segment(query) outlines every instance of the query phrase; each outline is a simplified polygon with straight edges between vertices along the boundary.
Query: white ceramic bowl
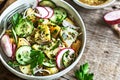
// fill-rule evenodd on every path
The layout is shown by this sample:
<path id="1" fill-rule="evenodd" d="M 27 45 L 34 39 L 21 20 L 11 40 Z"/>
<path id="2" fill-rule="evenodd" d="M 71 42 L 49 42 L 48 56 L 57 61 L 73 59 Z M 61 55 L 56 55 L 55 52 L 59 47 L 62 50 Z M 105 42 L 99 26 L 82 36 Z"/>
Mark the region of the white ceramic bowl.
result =
<path id="1" fill-rule="evenodd" d="M 75 3 L 82 7 L 89 9 L 98 9 L 106 7 L 110 5 L 116 1 L 114 0 L 109 0 L 106 2 L 102 4 L 96 6 L 90 5 L 84 3 L 79 1 L 80 0 L 73 0 Z"/>
<path id="2" fill-rule="evenodd" d="M 85 47 L 86 41 L 86 30 L 83 22 L 80 16 L 76 10 L 70 5 L 66 2 L 62 0 L 52 0 L 59 6 L 61 6 L 65 8 L 69 14 L 69 16 L 72 16 L 78 26 L 80 26 L 82 33 L 83 33 L 81 37 L 82 37 L 82 45 L 80 50 L 79 53 L 78 57 L 76 59 L 70 66 L 63 70 L 55 74 L 47 76 L 34 76 L 26 75 L 14 69 L 7 64 L 7 63 L 9 60 L 6 56 L 2 51 L 0 48 L 0 59 L 4 66 L 10 71 L 16 75 L 22 78 L 30 80 L 48 80 L 57 78 L 65 74 L 71 70 L 76 65 L 80 59 L 83 53 Z M 11 5 L 1 14 L 0 19 L 0 36 L 1 34 L 0 38 L 4 33 L 4 32 L 7 27 L 7 23 L 11 17 L 13 15 L 17 12 L 22 12 L 25 8 L 26 5 L 28 7 L 33 5 L 34 4 L 34 0 L 25 0 L 23 1 L 19 0 L 15 2 Z"/>

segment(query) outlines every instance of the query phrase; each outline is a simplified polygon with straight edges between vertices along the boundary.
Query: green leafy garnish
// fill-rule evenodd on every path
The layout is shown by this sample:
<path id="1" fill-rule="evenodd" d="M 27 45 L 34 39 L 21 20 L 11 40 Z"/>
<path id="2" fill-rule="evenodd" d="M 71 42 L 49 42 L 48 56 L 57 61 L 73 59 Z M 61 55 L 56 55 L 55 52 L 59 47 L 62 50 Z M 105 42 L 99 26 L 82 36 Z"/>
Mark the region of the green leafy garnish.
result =
<path id="1" fill-rule="evenodd" d="M 93 73 L 89 73 L 89 67 L 88 63 L 84 63 L 86 64 L 81 65 L 79 70 L 76 70 L 75 72 L 75 76 L 77 79 L 78 80 L 93 80 L 94 73 L 93 75 Z"/>
<path id="2" fill-rule="evenodd" d="M 30 55 L 31 59 L 30 66 L 31 64 L 31 69 L 35 68 L 37 65 L 42 65 L 43 62 L 45 58 L 45 56 L 43 52 L 38 50 L 31 50 L 31 54 Z"/>
<path id="3" fill-rule="evenodd" d="M 15 13 L 17 14 L 14 14 L 11 21 L 13 26 L 15 27 L 21 20 L 22 19 L 22 15 L 19 13 Z"/>
<path id="4" fill-rule="evenodd" d="M 56 49 L 59 45 L 60 43 L 59 39 L 51 49 L 52 50 Z"/>
<path id="5" fill-rule="evenodd" d="M 14 68 L 18 67 L 19 66 L 21 65 L 15 61 L 9 61 L 8 64 L 9 65 Z"/>

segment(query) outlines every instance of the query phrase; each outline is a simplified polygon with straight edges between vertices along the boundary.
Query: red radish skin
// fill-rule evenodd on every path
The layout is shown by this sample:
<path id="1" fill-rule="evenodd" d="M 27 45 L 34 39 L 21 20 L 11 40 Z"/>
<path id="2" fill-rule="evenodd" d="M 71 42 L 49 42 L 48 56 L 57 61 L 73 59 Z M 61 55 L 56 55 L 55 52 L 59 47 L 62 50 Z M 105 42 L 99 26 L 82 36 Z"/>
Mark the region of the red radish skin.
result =
<path id="1" fill-rule="evenodd" d="M 108 13 L 104 15 L 104 19 L 106 22 L 107 23 L 111 25 L 118 24 L 120 23 L 120 10 L 116 10 L 118 11 L 113 11 Z"/>
<path id="2" fill-rule="evenodd" d="M 13 43 L 12 46 L 12 59 L 15 59 L 16 48 L 16 44 Z"/>
<path id="3" fill-rule="evenodd" d="M 48 14 L 49 13 L 47 17 L 44 18 L 51 18 L 52 17 L 54 13 L 53 9 L 49 7 L 44 7 L 48 10 Z"/>
<path id="4" fill-rule="evenodd" d="M 68 50 L 71 50 L 69 51 L 74 52 L 74 50 L 70 48 L 65 48 L 61 49 L 58 53 L 56 57 L 56 63 L 58 68 L 60 69 L 64 69 L 65 68 L 62 62 L 62 58 L 64 53 Z"/>
<path id="5" fill-rule="evenodd" d="M 38 12 L 38 13 L 39 14 L 35 13 L 36 16 L 42 18 L 46 18 L 49 14 L 48 10 L 44 7 L 36 7 L 36 8 Z"/>
<path id="6" fill-rule="evenodd" d="M 1 45 L 2 49 L 4 52 L 8 57 L 12 57 L 13 54 L 12 49 L 12 44 L 10 43 L 10 39 L 8 35 L 3 35 L 1 39 Z"/>

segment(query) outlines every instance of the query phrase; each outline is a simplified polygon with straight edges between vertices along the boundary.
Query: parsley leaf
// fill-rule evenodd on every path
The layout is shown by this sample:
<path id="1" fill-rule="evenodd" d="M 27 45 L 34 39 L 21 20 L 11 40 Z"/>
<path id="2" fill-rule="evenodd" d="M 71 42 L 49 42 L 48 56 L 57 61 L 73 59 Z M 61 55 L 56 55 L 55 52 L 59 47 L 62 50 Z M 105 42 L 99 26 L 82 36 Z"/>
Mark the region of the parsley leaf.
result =
<path id="1" fill-rule="evenodd" d="M 76 70 L 75 72 L 75 76 L 77 79 L 78 80 L 93 80 L 94 73 L 93 75 L 93 73 L 89 73 L 89 67 L 88 63 L 84 63 L 86 64 L 81 65 L 79 70 Z"/>
<path id="2" fill-rule="evenodd" d="M 21 21 L 22 17 L 20 13 L 15 13 L 17 14 L 14 14 L 11 21 L 13 26 L 15 26 Z"/>
<path id="3" fill-rule="evenodd" d="M 9 61 L 8 64 L 9 65 L 14 68 L 18 67 L 19 66 L 21 65 L 15 61 Z"/>
<path id="4" fill-rule="evenodd" d="M 42 65 L 43 62 L 45 58 L 45 56 L 43 52 L 38 50 L 31 50 L 31 54 L 30 55 L 31 59 L 30 66 L 31 64 L 31 69 L 35 68 L 37 65 Z"/>

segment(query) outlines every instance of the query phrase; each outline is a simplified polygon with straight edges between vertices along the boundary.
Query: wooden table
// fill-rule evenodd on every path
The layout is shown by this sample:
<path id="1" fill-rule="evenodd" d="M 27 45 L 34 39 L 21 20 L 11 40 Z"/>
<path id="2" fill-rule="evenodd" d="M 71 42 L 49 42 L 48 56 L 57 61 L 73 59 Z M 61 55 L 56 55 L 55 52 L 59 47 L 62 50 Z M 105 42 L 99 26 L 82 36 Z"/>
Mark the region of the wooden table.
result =
<path id="1" fill-rule="evenodd" d="M 66 1 L 72 5 L 80 14 L 83 19 L 86 26 L 87 34 L 87 41 L 85 50 L 83 55 L 81 59 L 77 65 L 69 72 L 65 75 L 55 80 L 76 80 L 74 76 L 74 70 L 79 69 L 79 65 L 84 63 L 87 62 L 90 64 L 90 72 L 93 72 L 94 74 L 94 80 L 120 80 L 120 37 L 118 37 L 117 33 L 112 30 L 104 21 L 103 19 L 103 15 L 107 12 L 115 10 L 119 10 L 120 8 L 120 0 L 118 0 L 113 4 L 112 5 L 105 8 L 94 10 L 90 10 L 82 8 L 77 5 L 71 0 L 64 0 Z M 0 80 L 24 80 L 14 75 L 10 72 L 0 63 Z M 7 4 L 5 5 L 7 6 L 13 2 L 15 0 L 8 0 Z"/>

